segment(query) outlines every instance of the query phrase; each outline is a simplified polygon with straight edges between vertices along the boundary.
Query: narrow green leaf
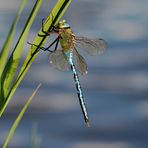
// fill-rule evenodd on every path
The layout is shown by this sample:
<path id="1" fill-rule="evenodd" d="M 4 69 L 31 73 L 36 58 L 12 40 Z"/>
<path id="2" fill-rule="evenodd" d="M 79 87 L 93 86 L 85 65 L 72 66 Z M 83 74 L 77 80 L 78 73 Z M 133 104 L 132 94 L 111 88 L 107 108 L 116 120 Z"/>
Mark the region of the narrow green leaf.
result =
<path id="1" fill-rule="evenodd" d="M 44 25 L 44 29 L 48 31 L 51 31 L 54 24 L 58 23 L 58 22 L 66 10 L 66 9 L 71 2 L 73 0 L 58 0 L 57 4 L 55 6 L 51 12 L 46 20 Z M 32 63 L 38 54 L 39 52 L 38 47 L 33 46 L 30 51 L 29 51 L 25 61 L 21 69 L 17 78 L 16 85 L 18 85 L 23 78 L 26 73 L 30 67 Z M 39 45 L 37 46 L 42 46 L 45 41 L 47 40 L 48 36 L 41 37 L 37 35 L 33 43 L 34 44 Z M 42 28 L 41 28 L 38 34 L 42 34 Z"/>
<path id="2" fill-rule="evenodd" d="M 44 29 L 48 31 L 51 31 L 54 24 L 55 25 L 59 21 L 61 17 L 64 13 L 66 10 L 66 9 L 72 0 L 58 0 L 57 4 L 55 6 L 51 12 L 46 20 L 44 25 Z M 33 47 L 29 52 L 25 61 L 23 65 L 19 74 L 18 78 L 19 80 L 21 76 L 24 72 L 27 73 L 24 71 L 27 71 L 33 61 L 39 52 L 38 48 L 37 47 Z M 42 37 L 41 37 L 37 35 L 33 43 L 37 45 L 42 46 L 45 41 L 47 40 L 48 36 Z M 43 34 L 42 32 L 42 28 L 41 28 L 38 34 Z"/>
<path id="3" fill-rule="evenodd" d="M 18 86 L 27 72 L 31 65 L 34 60 L 38 54 L 39 52 L 38 48 L 34 47 L 28 52 L 28 54 L 24 63 L 22 66 L 18 76 L 9 93 L 3 106 L 1 107 L 0 108 L 0 116 L 2 115 L 6 107 L 15 91 Z M 51 31 L 52 27 L 52 25 L 55 25 L 60 19 L 66 10 L 66 9 L 71 2 L 73 0 L 58 0 L 57 4 L 55 6 L 49 16 L 45 22 L 45 23 L 44 27 L 49 31 Z M 37 35 L 33 43 L 37 45 L 42 46 L 45 41 L 46 41 L 47 37 L 40 37 Z M 39 34 L 43 33 L 42 32 L 40 29 Z"/>
<path id="4" fill-rule="evenodd" d="M 0 72 L 0 78 L 2 73 L 7 59 L 10 47 L 10 45 L 14 36 L 14 34 L 16 30 L 16 26 L 20 17 L 21 14 L 28 0 L 23 0 L 21 5 L 14 20 L 10 30 L 8 34 L 7 38 L 4 44 L 0 54 L 0 66 L 1 64 Z"/>
<path id="5" fill-rule="evenodd" d="M 5 66 L 9 51 L 10 47 L 10 45 L 12 42 L 12 40 L 14 36 L 14 34 L 16 30 L 16 26 L 20 17 L 21 14 L 24 9 L 25 6 L 28 0 L 23 0 L 20 7 L 14 20 L 11 27 L 6 40 L 0 53 L 0 105 L 1 103 L 2 102 L 4 98 L 2 96 L 3 93 L 1 92 L 2 88 L 1 90 L 2 86 L 1 81 L 1 76 L 4 69 L 4 65 Z"/>
<path id="6" fill-rule="evenodd" d="M 10 57 L 4 69 L 1 79 L 1 84 L 2 82 L 1 89 L 1 93 L 3 98 L 6 98 L 8 91 L 11 85 L 12 81 L 14 78 L 15 73 L 18 66 L 19 61 L 22 54 L 23 48 L 23 46 L 25 42 L 25 40 L 29 32 L 29 30 L 33 22 L 36 15 L 41 4 L 41 1 L 43 0 L 37 0 L 33 9 L 28 19 L 20 37 Z"/>
<path id="7" fill-rule="evenodd" d="M 30 97 L 22 109 L 15 121 L 12 126 L 6 139 L 3 145 L 3 148 L 7 148 L 6 147 L 8 144 L 15 131 L 19 124 L 21 120 L 29 105 L 31 101 L 34 97 L 41 85 L 41 82 L 37 87 L 36 89 Z"/>
<path id="8" fill-rule="evenodd" d="M 1 89 L 0 94 L 0 98 L 2 101 L 0 103 L 0 116 L 2 115 L 13 94 L 16 88 L 17 88 L 16 84 L 12 84 L 13 88 L 10 88 L 11 85 L 10 85 L 14 77 L 14 73 L 15 74 L 22 51 L 24 42 L 25 42 L 25 38 L 26 38 L 30 28 L 31 24 L 32 24 L 35 17 L 42 3 L 42 0 L 37 0 L 35 5 L 27 22 L 21 36 L 20 37 L 13 52 L 8 61 L 4 71 L 3 74 L 1 81 L 1 86 L 0 84 Z M 10 89 L 9 93 L 8 94 L 9 87 Z M 14 82 L 16 83 L 15 80 Z"/>

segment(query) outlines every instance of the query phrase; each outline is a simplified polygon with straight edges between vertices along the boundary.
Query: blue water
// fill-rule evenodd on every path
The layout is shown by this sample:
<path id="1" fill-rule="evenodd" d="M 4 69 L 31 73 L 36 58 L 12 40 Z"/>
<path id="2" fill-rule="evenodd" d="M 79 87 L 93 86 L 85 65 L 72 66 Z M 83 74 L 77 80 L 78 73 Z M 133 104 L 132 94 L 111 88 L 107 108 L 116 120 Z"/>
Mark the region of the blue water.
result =
<path id="1" fill-rule="evenodd" d="M 21 108 L 38 84 L 42 81 L 42 86 L 33 100 L 27 112 L 21 122 L 10 142 L 9 147 L 15 148 L 19 147 L 24 148 L 30 148 L 33 142 L 39 147 L 62 148 L 133 148 L 147 148 L 148 144 L 148 67 L 148 32 L 147 28 L 148 22 L 147 10 L 148 0 L 103 0 L 105 1 L 93 0 L 91 1 L 83 0 L 81 1 L 73 1 L 64 16 L 71 26 L 75 34 L 90 37 L 102 37 L 107 41 L 108 47 L 103 55 L 93 57 L 80 50 L 80 52 L 85 58 L 88 64 L 88 75 L 79 77 L 83 88 L 86 102 L 91 122 L 91 128 L 87 128 L 83 119 L 78 100 L 72 73 L 70 72 L 62 72 L 55 69 L 49 65 L 48 58 L 48 53 L 42 51 L 35 61 L 18 89 L 14 95 L 12 100 L 4 115 L 0 120 L 0 146 L 6 137 L 11 126 Z M 0 9 L 0 14 L 1 27 L 0 31 L 1 47 L 20 3 L 6 0 L 1 2 Z M 56 2 L 45 0 L 32 27 L 27 40 L 32 42 L 41 25 L 41 19 L 47 16 Z M 14 39 L 14 44 L 17 39 L 20 32 L 24 25 L 24 21 L 33 3 L 32 1 L 26 8 L 21 18 L 21 22 L 18 25 L 18 29 Z M 26 42 L 23 57 L 25 57 L 29 46 Z M 45 46 L 48 46 L 49 40 Z"/>

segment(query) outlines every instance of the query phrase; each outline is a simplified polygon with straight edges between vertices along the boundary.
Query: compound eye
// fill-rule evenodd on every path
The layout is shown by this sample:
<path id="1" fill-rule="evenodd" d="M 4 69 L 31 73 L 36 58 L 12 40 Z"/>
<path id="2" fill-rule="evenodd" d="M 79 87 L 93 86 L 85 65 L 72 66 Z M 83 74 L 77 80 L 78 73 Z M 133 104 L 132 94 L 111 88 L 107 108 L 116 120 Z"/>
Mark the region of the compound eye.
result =
<path id="1" fill-rule="evenodd" d="M 70 28 L 70 25 L 65 21 L 67 20 L 62 20 L 58 23 L 58 27 L 61 29 L 66 28 Z"/>

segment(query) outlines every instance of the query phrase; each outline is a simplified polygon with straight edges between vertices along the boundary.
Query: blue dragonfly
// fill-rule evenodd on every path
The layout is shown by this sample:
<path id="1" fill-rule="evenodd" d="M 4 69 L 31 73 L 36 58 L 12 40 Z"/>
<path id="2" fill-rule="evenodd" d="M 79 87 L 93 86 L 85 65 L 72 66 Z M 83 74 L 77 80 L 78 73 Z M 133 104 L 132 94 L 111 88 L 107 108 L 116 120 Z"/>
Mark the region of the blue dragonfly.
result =
<path id="1" fill-rule="evenodd" d="M 65 21 L 67 20 L 61 20 L 57 25 L 53 27 L 52 32 L 48 32 L 44 30 L 43 19 L 42 21 L 42 32 L 46 35 L 38 35 L 41 36 L 45 36 L 54 33 L 58 34 L 58 36 L 47 48 L 43 47 L 40 47 L 34 44 L 30 43 L 31 45 L 36 46 L 40 49 L 45 51 L 49 51 L 49 60 L 51 64 L 55 67 L 60 70 L 70 70 L 73 72 L 74 78 L 75 83 L 80 104 L 84 119 L 88 127 L 89 125 L 90 127 L 90 123 L 88 114 L 84 100 L 84 96 L 83 93 L 78 74 L 78 70 L 82 75 L 87 74 L 88 70 L 87 69 L 87 65 L 85 60 L 79 53 L 76 48 L 78 47 L 79 48 L 84 49 L 87 53 L 91 55 L 95 55 L 103 53 L 107 46 L 107 44 L 105 40 L 101 38 L 92 39 L 85 37 L 81 37 L 75 36 L 71 29 L 70 25 Z M 55 43 L 55 47 L 54 51 L 51 51 L 49 48 L 54 45 Z M 59 49 L 57 49 L 58 45 L 59 41 L 60 42 L 61 48 Z"/>

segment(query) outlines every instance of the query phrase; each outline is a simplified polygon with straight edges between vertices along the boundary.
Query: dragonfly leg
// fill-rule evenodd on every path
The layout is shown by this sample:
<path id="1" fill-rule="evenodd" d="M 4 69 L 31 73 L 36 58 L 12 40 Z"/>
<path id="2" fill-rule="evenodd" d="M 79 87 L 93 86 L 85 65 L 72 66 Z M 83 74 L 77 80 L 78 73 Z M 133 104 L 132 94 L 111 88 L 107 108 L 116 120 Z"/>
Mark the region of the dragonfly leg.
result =
<path id="1" fill-rule="evenodd" d="M 27 42 L 28 44 L 34 46 L 39 48 L 37 49 L 40 49 L 44 51 L 45 51 L 54 52 L 44 47 L 41 47 L 35 44 L 33 44 L 29 42 Z"/>
<path id="2" fill-rule="evenodd" d="M 39 34 L 38 35 L 38 36 L 43 37 L 51 35 L 46 31 L 44 29 L 44 17 L 42 20 L 42 31 L 44 34 L 45 35 Z"/>
<path id="3" fill-rule="evenodd" d="M 56 34 L 54 33 L 58 34 L 58 32 L 52 24 L 53 28 L 52 31 L 48 32 L 50 31 L 45 31 L 44 26 L 44 17 L 42 20 L 42 31 L 44 34 L 45 35 L 39 34 L 38 35 L 38 36 L 43 37 L 49 36 L 51 34 Z"/>
<path id="4" fill-rule="evenodd" d="M 56 51 L 57 47 L 58 47 L 59 39 L 59 35 L 48 47 L 44 48 L 44 51 L 47 51 L 45 50 L 52 52 Z M 55 44 L 56 43 L 54 51 L 49 50 L 50 47 Z"/>
<path id="5" fill-rule="evenodd" d="M 56 43 L 54 51 L 56 51 L 58 46 L 59 41 L 59 37 L 58 36 Z"/>
<path id="6" fill-rule="evenodd" d="M 44 51 L 47 51 L 52 52 L 56 51 L 59 41 L 59 37 L 57 37 L 49 46 L 45 48 L 46 47 L 41 47 L 35 44 L 33 44 L 29 42 L 27 42 L 27 43 L 36 47 L 38 47 L 38 49 L 40 49 Z M 50 47 L 55 44 L 56 43 L 54 51 L 49 50 Z"/>

